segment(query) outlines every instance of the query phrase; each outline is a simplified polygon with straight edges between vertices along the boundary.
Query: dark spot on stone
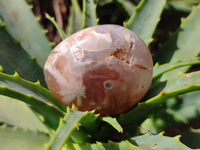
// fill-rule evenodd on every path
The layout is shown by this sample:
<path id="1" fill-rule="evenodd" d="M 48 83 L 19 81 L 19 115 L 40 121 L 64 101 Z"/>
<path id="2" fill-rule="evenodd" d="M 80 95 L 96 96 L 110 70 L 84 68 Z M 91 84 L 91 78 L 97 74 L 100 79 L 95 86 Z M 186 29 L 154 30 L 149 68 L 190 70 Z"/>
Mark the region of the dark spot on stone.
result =
<path id="1" fill-rule="evenodd" d="M 112 89 L 112 84 L 109 82 L 105 82 L 104 85 L 105 88 L 108 89 Z"/>

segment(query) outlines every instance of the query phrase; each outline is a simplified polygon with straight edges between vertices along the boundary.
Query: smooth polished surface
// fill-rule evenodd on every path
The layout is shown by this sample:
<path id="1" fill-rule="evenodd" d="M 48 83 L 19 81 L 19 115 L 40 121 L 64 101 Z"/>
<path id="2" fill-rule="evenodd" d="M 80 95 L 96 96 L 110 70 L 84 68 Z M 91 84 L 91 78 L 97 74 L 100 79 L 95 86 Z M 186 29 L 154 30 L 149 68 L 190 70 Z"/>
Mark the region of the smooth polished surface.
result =
<path id="1" fill-rule="evenodd" d="M 72 103 L 76 105 L 78 109 L 83 111 L 96 109 L 95 113 L 101 113 L 101 115 L 111 115 L 120 113 L 128 110 L 136 104 L 145 94 L 148 90 L 151 84 L 153 63 L 151 55 L 148 49 L 141 39 L 133 32 L 123 27 L 116 25 L 99 25 L 82 30 L 72 35 L 57 45 L 51 53 L 45 65 L 44 73 L 47 84 L 49 88 L 58 100 L 62 102 L 65 105 L 71 106 Z"/>

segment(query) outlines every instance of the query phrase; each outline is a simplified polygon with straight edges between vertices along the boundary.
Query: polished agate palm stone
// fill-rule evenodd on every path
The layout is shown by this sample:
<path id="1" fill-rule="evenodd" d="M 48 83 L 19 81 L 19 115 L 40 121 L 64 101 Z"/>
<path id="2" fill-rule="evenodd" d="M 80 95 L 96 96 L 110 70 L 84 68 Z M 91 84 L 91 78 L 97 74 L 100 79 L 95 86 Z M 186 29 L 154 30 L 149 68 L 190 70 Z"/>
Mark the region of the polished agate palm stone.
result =
<path id="1" fill-rule="evenodd" d="M 124 112 L 128 110 L 139 102 L 149 89 L 152 78 L 152 70 L 153 66 L 151 54 L 142 40 L 133 32 L 123 27 L 116 25 L 100 25 L 98 26 L 90 27 L 82 30 L 72 35 L 56 46 L 49 56 L 44 68 L 45 78 L 47 85 L 56 98 L 62 103 L 67 106 L 72 106 L 73 103 L 80 111 L 86 111 L 95 110 L 95 113 L 99 113 L 102 115 L 112 115 Z"/>

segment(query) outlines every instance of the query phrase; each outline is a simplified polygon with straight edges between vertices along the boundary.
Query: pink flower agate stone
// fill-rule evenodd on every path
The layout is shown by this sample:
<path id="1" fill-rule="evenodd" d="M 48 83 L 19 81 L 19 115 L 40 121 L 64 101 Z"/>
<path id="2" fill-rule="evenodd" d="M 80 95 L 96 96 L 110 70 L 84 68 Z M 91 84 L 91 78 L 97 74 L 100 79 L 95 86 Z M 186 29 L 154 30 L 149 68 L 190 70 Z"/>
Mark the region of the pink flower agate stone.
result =
<path id="1" fill-rule="evenodd" d="M 112 115 L 124 112 L 128 110 L 140 101 L 142 97 L 146 94 L 150 86 L 152 78 L 152 72 L 153 64 L 151 55 L 148 49 L 142 40 L 133 32 L 123 27 L 116 25 L 97 25 L 99 26 L 90 27 L 82 30 L 72 35 L 56 46 L 49 56 L 44 68 L 45 79 L 49 89 L 60 102 L 67 106 L 72 106 L 73 103 L 80 111 L 89 111 L 95 109 L 95 113 L 99 113 L 102 115 Z"/>

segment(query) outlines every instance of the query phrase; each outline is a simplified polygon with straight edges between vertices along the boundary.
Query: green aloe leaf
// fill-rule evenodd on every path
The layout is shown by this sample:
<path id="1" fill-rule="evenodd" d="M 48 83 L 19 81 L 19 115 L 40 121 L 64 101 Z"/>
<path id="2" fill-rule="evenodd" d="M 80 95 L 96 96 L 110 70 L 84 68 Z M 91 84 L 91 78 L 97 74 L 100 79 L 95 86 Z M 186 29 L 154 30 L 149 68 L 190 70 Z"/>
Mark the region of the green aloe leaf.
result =
<path id="1" fill-rule="evenodd" d="M 0 95 L 0 120 L 5 123 L 12 126 L 17 126 L 21 128 L 30 130 L 46 132 L 47 130 L 45 126 L 41 122 L 25 103 L 22 102 L 17 100 L 12 100 L 14 99 L 4 96 Z"/>
<path id="2" fill-rule="evenodd" d="M 14 0 L 0 0 L 0 15 L 3 19 L 3 20 L 6 24 L 7 29 L 14 39 L 22 41 L 21 42 L 22 46 L 30 56 L 35 57 L 36 57 L 36 60 L 41 67 L 43 68 L 47 58 L 50 53 L 52 48 L 50 43 L 45 35 L 45 34 L 31 10 L 24 0 L 15 0 L 15 2 L 12 1 Z"/>
<path id="3" fill-rule="evenodd" d="M 114 142 L 102 143 L 98 142 L 95 144 L 91 144 L 87 143 L 83 145 L 74 144 L 73 147 L 74 145 L 75 150 L 142 150 L 142 149 L 134 145 L 127 141 L 123 141 L 125 142 L 120 142 L 118 143 Z"/>
<path id="4" fill-rule="evenodd" d="M 176 114 L 182 118 L 183 118 L 182 120 L 178 118 L 178 117 L 174 119 L 178 122 L 178 121 L 181 122 L 183 120 L 186 120 L 186 123 L 188 123 L 188 121 L 199 117 L 200 111 L 200 100 L 199 102 L 200 96 L 200 91 L 195 91 L 197 92 L 188 93 L 180 97 L 180 98 L 182 102 L 180 105 L 180 107 L 177 111 L 176 109 Z"/>
<path id="5" fill-rule="evenodd" d="M 83 0 L 83 23 L 82 28 L 86 28 L 92 26 L 94 26 L 98 24 L 98 20 L 96 14 L 96 4 L 94 4 L 94 0 Z"/>
<path id="6" fill-rule="evenodd" d="M 198 91 L 195 92 L 191 92 L 180 96 L 177 97 L 179 98 L 173 98 L 169 99 L 166 103 L 163 103 L 163 106 L 155 111 L 153 113 L 150 118 L 147 119 L 142 125 L 142 127 L 151 131 L 154 133 L 157 133 L 162 131 L 168 128 L 172 128 L 178 124 L 187 125 L 191 123 L 189 122 L 199 117 L 200 111 L 200 100 L 199 102 L 200 96 L 200 92 Z"/>
<path id="7" fill-rule="evenodd" d="M 99 126 L 100 122 L 99 116 L 98 114 L 94 114 L 94 112 L 90 112 L 92 113 L 88 113 L 87 116 L 83 117 L 85 118 L 81 120 L 80 123 L 82 128 L 84 128 L 84 130 L 88 133 L 92 135 L 96 134 L 96 132 Z"/>
<path id="8" fill-rule="evenodd" d="M 192 11 L 192 7 L 199 4 L 200 2 L 200 0 L 168 0 L 168 4 L 172 7 L 177 10 L 188 12 Z"/>
<path id="9" fill-rule="evenodd" d="M 170 63 L 166 63 L 162 65 L 156 64 L 153 69 L 153 79 L 154 79 L 160 76 L 165 73 L 177 68 L 179 68 L 185 66 L 190 66 L 198 64 L 200 64 L 200 58 L 195 58 L 197 59 L 187 60 L 179 60 L 175 62 Z"/>
<path id="10" fill-rule="evenodd" d="M 0 64 L 0 72 L 3 72 L 4 71 L 2 66 Z"/>
<path id="11" fill-rule="evenodd" d="M 29 107 L 33 108 L 32 109 L 40 114 L 41 114 L 41 121 L 49 127 L 53 129 L 55 129 L 57 128 L 59 119 L 64 115 L 52 106 L 45 103 L 35 98 L 30 95 L 26 95 L 13 90 L 9 89 L 4 86 L 0 86 L 0 94 L 14 98 L 22 101 L 30 105 Z"/>
<path id="12" fill-rule="evenodd" d="M 57 100 L 52 94 L 49 90 L 41 86 L 39 82 L 35 82 L 35 83 L 22 79 L 16 72 L 14 75 L 10 75 L 3 73 L 0 72 L 0 85 L 2 86 L 6 86 L 6 87 L 17 91 L 23 93 L 27 95 L 31 95 L 36 98 L 41 100 L 41 101 L 49 103 L 53 105 L 58 108 L 58 110 L 66 111 L 66 107 Z"/>
<path id="13" fill-rule="evenodd" d="M 3 69 L 3 71 L 9 74 L 13 74 L 16 71 L 24 78 L 28 80 L 36 82 L 38 79 L 42 85 L 45 86 L 46 84 L 45 82 L 42 68 L 39 66 L 35 60 L 35 58 L 31 58 L 26 52 L 20 45 L 20 42 L 17 41 L 12 38 L 8 32 L 7 32 L 5 23 L 3 23 L 0 19 L 0 65 L 2 65 Z"/>
<path id="14" fill-rule="evenodd" d="M 105 117 L 104 118 L 103 116 L 102 121 L 106 122 L 115 128 L 117 131 L 122 133 L 123 131 L 122 127 L 121 126 L 117 121 L 116 118 L 113 118 L 109 116 Z"/>
<path id="15" fill-rule="evenodd" d="M 131 126 L 132 127 L 140 124 L 155 110 L 163 103 L 170 98 L 186 93 L 198 90 L 200 90 L 200 79 L 199 81 L 200 76 L 200 72 L 196 72 L 188 74 L 185 74 L 181 72 L 178 75 L 173 78 L 169 79 L 168 81 L 164 81 L 158 84 L 158 86 L 153 89 L 150 90 L 149 95 L 147 93 L 146 101 L 140 103 L 134 108 L 128 112 L 124 114 L 121 114 L 118 120 L 122 126 L 125 131 L 125 129 L 129 131 L 132 129 L 127 127 Z"/>
<path id="16" fill-rule="evenodd" d="M 112 3 L 113 0 L 95 0 L 96 3 L 100 6 L 101 6 Z"/>
<path id="17" fill-rule="evenodd" d="M 160 50 L 156 55 L 154 58 L 154 62 L 158 62 L 161 64 L 168 62 L 174 62 L 178 60 L 187 60 L 192 59 L 199 55 L 200 51 L 200 38 L 199 34 L 200 32 L 200 28 L 199 23 L 200 25 L 200 19 L 199 15 L 200 11 L 200 4 L 199 6 L 194 8 L 190 15 L 186 18 L 182 20 L 182 22 L 180 26 L 175 33 L 172 34 L 169 39 L 165 44 L 161 46 Z M 170 78 L 174 76 L 181 70 L 185 72 L 190 67 L 180 67 L 182 68 L 175 69 L 165 74 L 162 79 L 166 79 Z"/>
<path id="18" fill-rule="evenodd" d="M 185 144 L 190 147 L 194 149 L 200 148 L 200 142 L 199 144 L 200 136 L 200 129 L 190 129 L 190 130 L 184 133 L 183 132 L 180 140 Z"/>
<path id="19" fill-rule="evenodd" d="M 68 36 L 80 30 L 81 30 L 82 23 L 83 21 L 82 22 L 83 18 L 83 15 L 81 11 L 80 7 L 77 0 L 73 0 L 71 1 L 72 3 L 72 7 L 70 9 L 70 13 L 68 23 L 69 21 L 67 28 L 67 34 Z"/>
<path id="20" fill-rule="evenodd" d="M 53 23 L 57 30 L 62 40 L 64 40 L 66 38 L 66 34 L 65 33 L 62 29 L 57 23 L 54 18 L 49 15 L 46 13 L 45 16 L 50 22 L 51 20 L 51 23 Z"/>
<path id="21" fill-rule="evenodd" d="M 134 10 L 134 6 L 132 2 L 128 0 L 113 0 L 113 2 L 119 6 L 125 13 L 127 16 L 131 16 Z"/>
<path id="22" fill-rule="evenodd" d="M 190 15 L 186 18 L 182 20 L 182 22 L 180 26 L 176 32 L 172 34 L 166 44 L 162 45 L 160 50 L 156 56 L 154 60 L 160 62 L 160 63 L 173 62 L 177 60 L 185 62 L 185 60 L 194 59 L 200 52 L 199 36 L 198 34 L 200 31 L 199 25 L 200 21 L 199 16 L 200 9 L 200 5 L 194 8 Z M 155 111 L 151 117 L 151 118 L 144 122 L 143 126 L 156 132 L 158 132 L 166 128 L 178 123 L 188 123 L 192 119 L 198 117 L 199 107 L 199 92 L 195 92 L 180 96 L 177 98 L 173 98 L 164 103 L 164 107 L 161 108 Z M 166 80 L 172 78 L 181 70 L 186 72 L 190 66 L 181 67 L 177 69 L 174 68 L 172 71 L 165 73 L 161 80 Z M 176 85 L 176 84 L 180 85 L 180 83 L 175 82 L 173 86 L 171 83 L 171 87 Z M 193 83 L 198 83 L 198 78 L 195 80 L 193 80 Z M 189 76 L 191 74 L 186 74 Z M 166 116 L 164 118 L 161 116 Z"/>
<path id="23" fill-rule="evenodd" d="M 3 68 L 0 64 L 0 72 L 3 72 Z"/>
<path id="24" fill-rule="evenodd" d="M 89 113 L 87 112 L 82 112 L 78 111 L 74 108 L 70 109 L 69 107 L 67 111 L 67 112 L 64 117 L 60 121 L 59 127 L 57 129 L 55 134 L 51 139 L 48 149 L 51 150 L 57 150 L 61 149 L 67 140 L 69 140 L 71 135 L 72 135 L 73 131 L 77 129 L 78 131 L 77 127 L 79 126 L 79 122 Z"/>
<path id="25" fill-rule="evenodd" d="M 0 126 L 0 149 L 3 150 L 10 150 L 14 149 L 15 150 L 23 150 L 21 149 L 28 150 L 45 150 L 46 148 L 46 144 L 49 140 L 49 136 L 44 133 L 33 131 L 32 131 L 21 129 L 17 127 L 14 128 L 3 125 L 4 126 Z"/>
<path id="26" fill-rule="evenodd" d="M 91 142 L 91 135 L 86 132 L 81 128 L 78 128 L 74 130 L 73 131 L 70 137 L 70 138 L 66 143 L 72 142 L 70 143 L 84 144 L 90 142 Z"/>
<path id="27" fill-rule="evenodd" d="M 63 117 L 63 111 L 65 111 L 65 106 L 58 102 L 49 91 L 41 86 L 38 82 L 34 83 L 21 79 L 18 74 L 13 75 L 9 75 L 2 73 L 0 73 L 0 94 L 13 98 L 17 99 L 24 102 L 31 105 L 29 106 L 40 114 L 42 114 L 44 118 L 43 122 L 48 126 L 54 129 L 56 129 L 58 125 L 60 117 Z"/>
<path id="28" fill-rule="evenodd" d="M 151 39 L 155 29 L 160 19 L 160 16 L 162 12 L 166 2 L 166 0 L 142 0 L 138 6 L 135 9 L 132 15 L 128 21 L 124 23 L 124 26 L 129 29 L 135 32 L 148 46 L 151 41 Z"/>
<path id="29" fill-rule="evenodd" d="M 150 135 L 148 134 L 135 137 L 134 137 L 130 139 L 131 143 L 138 145 L 138 147 L 139 147 L 145 150 L 149 150 L 153 149 L 158 150 L 156 149 L 169 150 L 167 149 L 172 150 L 191 150 L 191 148 L 187 147 L 187 146 L 180 142 L 180 136 L 172 137 L 168 137 L 163 135 L 163 133 L 156 135 Z"/>

